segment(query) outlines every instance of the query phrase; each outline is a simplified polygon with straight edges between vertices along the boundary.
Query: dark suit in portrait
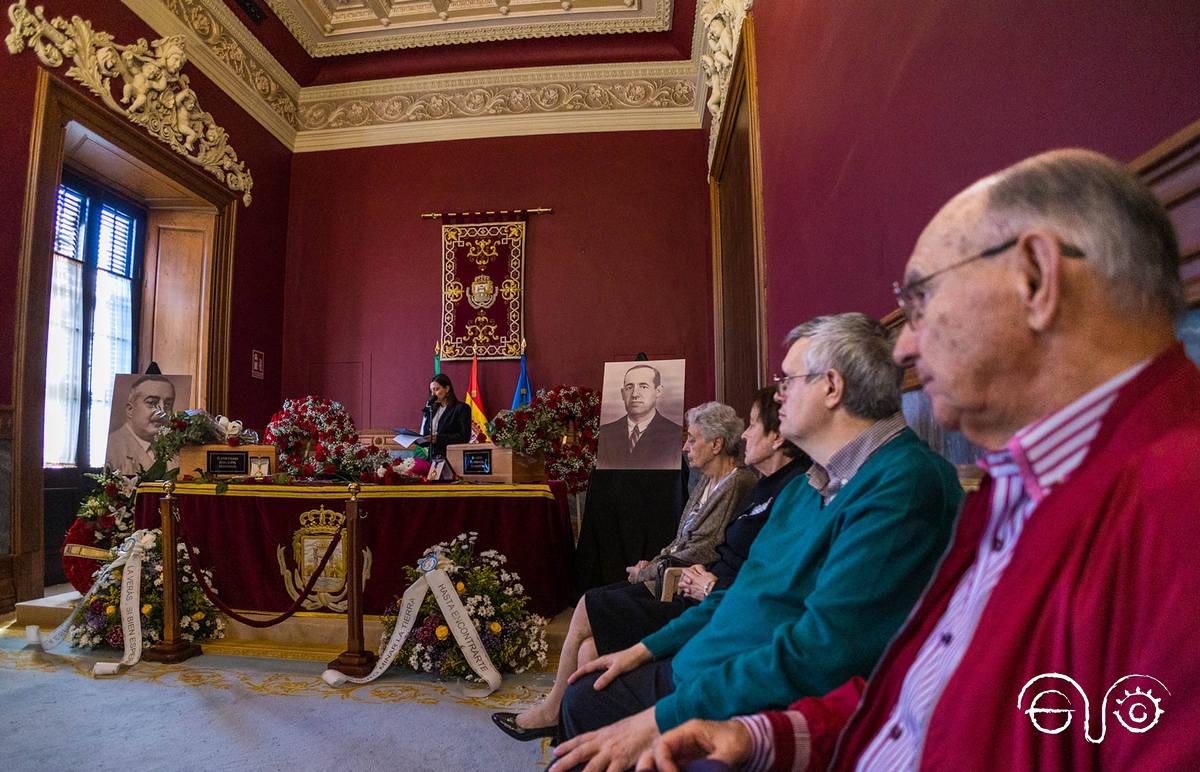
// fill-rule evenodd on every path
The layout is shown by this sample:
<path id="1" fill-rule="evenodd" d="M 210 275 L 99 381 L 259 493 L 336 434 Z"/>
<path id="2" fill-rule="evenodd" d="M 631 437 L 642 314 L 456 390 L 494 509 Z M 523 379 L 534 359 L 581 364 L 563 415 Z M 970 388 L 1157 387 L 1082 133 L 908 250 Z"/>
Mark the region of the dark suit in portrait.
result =
<path id="1" fill-rule="evenodd" d="M 600 427 L 597 469 L 679 469 L 681 465 L 683 434 L 682 427 L 657 413 L 641 434 L 633 450 L 629 450 L 629 424 L 626 416 Z"/>

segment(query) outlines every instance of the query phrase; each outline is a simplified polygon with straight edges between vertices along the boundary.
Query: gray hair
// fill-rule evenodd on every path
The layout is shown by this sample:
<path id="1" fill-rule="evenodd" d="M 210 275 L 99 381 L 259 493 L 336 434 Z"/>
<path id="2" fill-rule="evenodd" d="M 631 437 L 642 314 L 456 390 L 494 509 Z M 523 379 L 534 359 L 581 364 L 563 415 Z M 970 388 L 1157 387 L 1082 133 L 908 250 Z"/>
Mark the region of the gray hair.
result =
<path id="1" fill-rule="evenodd" d="M 726 455 L 736 457 L 740 456 L 740 437 L 746 426 L 732 407 L 712 400 L 687 410 L 686 419 L 689 426 L 695 427 L 703 439 L 710 442 L 719 438 L 724 440 L 723 451 Z"/>
<path id="2" fill-rule="evenodd" d="M 1185 306 L 1179 267 L 1180 258 L 1177 238 L 1167 212 L 1147 186 L 1114 160 L 1093 151 L 1073 149 L 1049 152 L 1023 161 L 996 174 L 987 194 L 987 211 L 1008 226 L 1030 224 L 1030 220 L 1048 220 L 1063 230 L 1063 237 L 1082 249 L 1088 267 L 1107 284 L 1114 306 L 1132 313 L 1167 312 L 1173 319 Z"/>
<path id="3" fill-rule="evenodd" d="M 845 395 L 843 403 L 848 412 L 855 417 L 876 420 L 889 417 L 901 409 L 900 386 L 904 370 L 892 360 L 893 341 L 887 329 L 880 323 L 861 313 L 852 312 L 838 315 L 819 316 L 794 328 L 784 340 L 787 348 L 800 339 L 811 340 L 805 354 L 807 372 L 817 372 L 831 369 L 838 370 L 845 382 Z"/>

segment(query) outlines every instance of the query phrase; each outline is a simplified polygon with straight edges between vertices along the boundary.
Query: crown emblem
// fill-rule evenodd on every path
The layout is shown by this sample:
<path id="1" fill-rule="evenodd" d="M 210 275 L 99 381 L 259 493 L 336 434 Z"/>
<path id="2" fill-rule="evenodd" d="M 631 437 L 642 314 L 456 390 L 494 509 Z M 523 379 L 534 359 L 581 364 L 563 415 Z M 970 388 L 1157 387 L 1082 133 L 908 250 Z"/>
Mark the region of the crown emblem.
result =
<path id="1" fill-rule="evenodd" d="M 302 512 L 298 518 L 301 527 L 293 533 L 290 567 L 286 548 L 280 544 L 276 551 L 277 560 L 286 591 L 295 600 L 301 600 L 302 608 L 313 611 L 323 609 L 339 612 L 347 611 L 347 567 L 342 541 L 334 546 L 333 541 L 340 534 L 344 537 L 346 517 L 344 513 L 328 509 L 322 506 Z M 327 552 L 329 557 L 313 585 L 312 595 L 300 599 L 300 591 L 317 571 Z M 372 557 L 370 549 L 362 549 L 362 576 L 364 584 L 370 575 Z"/>
<path id="2" fill-rule="evenodd" d="M 309 510 L 300 515 L 301 530 L 306 534 L 334 535 L 344 526 L 345 518 L 344 513 L 325 509 L 322 503 L 319 509 Z"/>

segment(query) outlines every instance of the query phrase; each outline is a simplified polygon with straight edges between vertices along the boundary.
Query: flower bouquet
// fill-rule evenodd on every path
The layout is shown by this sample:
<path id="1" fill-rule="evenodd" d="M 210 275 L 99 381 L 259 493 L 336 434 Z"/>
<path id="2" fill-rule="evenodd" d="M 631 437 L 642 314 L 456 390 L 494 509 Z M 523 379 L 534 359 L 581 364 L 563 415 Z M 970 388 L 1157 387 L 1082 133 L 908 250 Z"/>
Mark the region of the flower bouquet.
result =
<path id="1" fill-rule="evenodd" d="M 138 478 L 124 476 L 116 472 L 107 470 L 102 473 L 85 475 L 97 482 L 97 488 L 82 501 L 76 519 L 67 532 L 63 545 L 75 544 L 109 550 L 119 546 L 133 531 L 133 512 Z M 96 560 L 64 555 L 63 560 L 64 571 L 68 580 L 74 588 L 83 593 L 90 589 L 97 566 Z"/>
<path id="2" fill-rule="evenodd" d="M 106 646 L 120 649 L 124 644 L 120 614 L 121 568 L 106 575 L 91 601 L 77 610 L 68 631 L 68 639 L 72 646 L 87 648 Z M 201 591 L 185 546 L 179 543 L 177 565 L 179 588 L 180 637 L 188 641 L 213 640 L 224 636 L 225 620 Z M 144 645 L 151 645 L 162 639 L 163 615 L 161 531 L 154 528 L 155 545 L 146 552 L 142 566 L 140 595 L 142 635 Z M 206 580 L 211 583 L 211 576 L 207 570 L 203 570 Z"/>
<path id="3" fill-rule="evenodd" d="M 394 460 L 387 451 L 377 446 L 359 443 L 357 432 L 348 412 L 340 402 L 311 396 L 285 400 L 281 409 L 274 414 L 264 434 L 264 441 L 276 445 L 280 468 L 295 479 L 336 478 L 355 481 L 397 484 L 422 481 L 429 468 L 427 462 L 417 459 Z"/>
<path id="4" fill-rule="evenodd" d="M 220 443 L 235 447 L 244 443 L 253 444 L 258 442 L 257 432 L 243 428 L 242 421 L 234 421 L 222 416 L 214 416 L 203 410 L 186 410 L 172 414 L 158 413 L 160 426 L 150 446 L 156 460 L 152 468 L 140 476 L 144 480 L 156 480 L 166 478 L 168 467 L 177 466 L 180 451 L 183 447 Z"/>
<path id="5" fill-rule="evenodd" d="M 437 553 L 460 598 L 492 662 L 499 671 L 521 673 L 530 668 L 545 666 L 548 648 L 545 638 L 546 619 L 525 609 L 528 601 L 518 575 L 505 569 L 506 557 L 493 549 L 474 554 L 478 533 L 470 532 L 430 547 L 427 552 Z M 427 593 L 413 627 L 397 658 L 397 662 L 419 672 L 433 673 L 443 677 L 458 677 L 473 681 L 480 680 L 467 663 L 444 618 L 433 593 Z M 385 631 L 381 648 L 385 647 L 395 627 L 401 598 L 397 597 L 384 616 Z M 419 568 L 407 567 L 408 581 L 416 581 L 421 575 Z"/>
<path id="6" fill-rule="evenodd" d="M 496 444 L 530 456 L 540 455 L 544 457 L 548 478 L 565 482 L 571 493 L 585 491 L 591 471 L 595 469 L 600 410 L 600 396 L 595 390 L 587 387 L 556 386 L 538 391 L 530 403 L 513 411 L 502 411 L 493 421 L 492 437 Z M 565 442 L 574 428 L 574 442 Z"/>

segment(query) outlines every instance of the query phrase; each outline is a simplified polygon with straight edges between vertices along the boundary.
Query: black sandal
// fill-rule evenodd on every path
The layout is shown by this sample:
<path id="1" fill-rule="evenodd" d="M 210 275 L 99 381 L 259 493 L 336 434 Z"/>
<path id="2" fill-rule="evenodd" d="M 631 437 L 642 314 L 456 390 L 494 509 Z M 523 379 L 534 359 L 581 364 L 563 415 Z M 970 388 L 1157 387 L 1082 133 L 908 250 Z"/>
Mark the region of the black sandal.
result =
<path id="1" fill-rule="evenodd" d="M 558 730 L 558 725 L 525 729 L 516 723 L 517 714 L 509 712 L 498 712 L 492 714 L 491 718 L 498 727 L 512 738 L 521 741 L 528 741 L 544 737 L 552 737 L 556 735 Z"/>

